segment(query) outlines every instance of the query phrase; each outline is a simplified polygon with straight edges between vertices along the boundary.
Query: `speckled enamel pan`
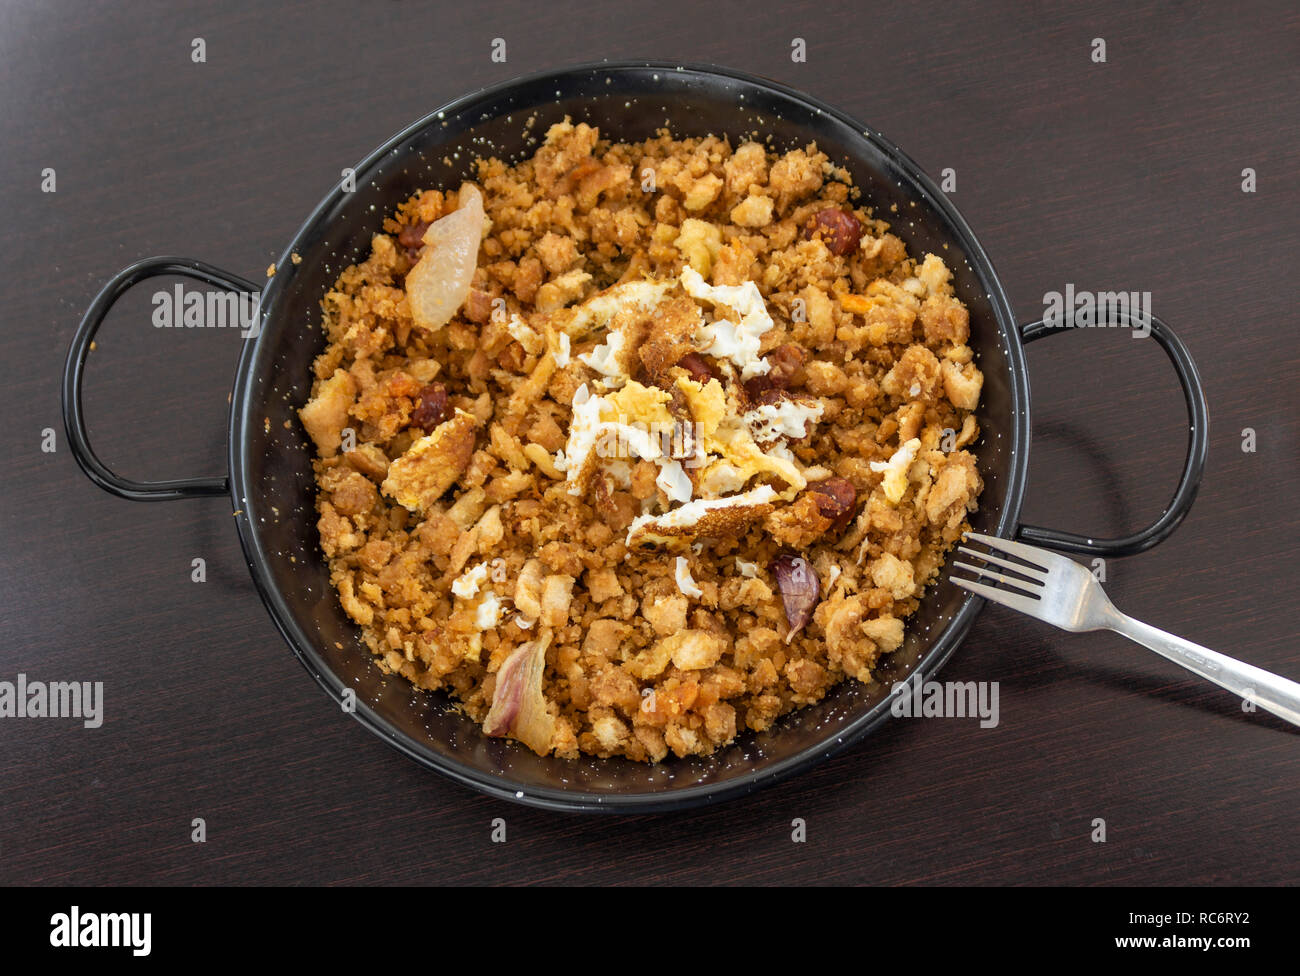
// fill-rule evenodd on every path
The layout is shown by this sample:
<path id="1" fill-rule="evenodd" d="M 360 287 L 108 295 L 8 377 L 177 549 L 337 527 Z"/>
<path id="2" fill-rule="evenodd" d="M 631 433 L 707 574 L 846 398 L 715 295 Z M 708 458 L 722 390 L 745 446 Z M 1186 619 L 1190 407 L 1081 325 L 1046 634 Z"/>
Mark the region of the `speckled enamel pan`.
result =
<path id="1" fill-rule="evenodd" d="M 890 716 L 889 687 L 920 668 L 928 678 L 940 669 L 964 637 L 983 602 L 944 580 L 931 588 L 909 624 L 906 642 L 878 671 L 878 684 L 841 683 L 821 703 L 794 712 L 764 734 L 747 733 L 709 758 L 671 759 L 654 766 L 618 759 L 539 757 L 517 742 L 487 737 L 442 695 L 418 692 L 405 679 L 381 674 L 331 588 L 315 525 L 312 448 L 295 416 L 311 388 L 313 358 L 324 348 L 319 301 L 343 268 L 363 258 L 385 215 L 419 188 L 458 186 L 480 154 L 515 161 L 534 152 L 549 125 L 567 116 L 599 126 L 605 136 L 621 141 L 645 139 L 666 123 L 677 136 L 727 135 L 734 143 L 757 135 L 781 151 L 813 142 L 850 172 L 868 202 L 889 219 L 913 255 L 934 251 L 953 269 L 956 292 L 971 312 L 971 343 L 985 377 L 977 456 L 986 485 L 973 524 L 977 531 L 1078 553 L 1118 556 L 1143 551 L 1164 539 L 1187 513 L 1199 484 L 1207 448 L 1206 407 L 1197 372 L 1183 345 L 1162 321 L 1151 320 L 1151 333 L 1174 362 L 1189 410 L 1189 449 L 1181 480 L 1167 509 L 1151 527 L 1123 539 L 1093 539 L 1019 524 L 1028 461 L 1030 396 L 1023 344 L 1061 329 L 1040 322 L 1020 327 L 988 256 L 954 206 L 916 164 L 882 135 L 822 102 L 778 84 L 727 69 L 660 62 L 595 63 L 515 80 L 457 99 L 406 129 L 355 167 L 355 190 L 334 187 L 284 248 L 276 274 L 264 287 L 192 259 L 161 257 L 138 262 L 114 276 L 90 306 L 69 349 L 63 385 L 63 416 L 75 457 L 88 476 L 107 491 L 137 501 L 229 495 L 249 569 L 276 624 L 301 662 L 339 706 L 346 688 L 356 693 L 355 718 L 408 757 L 465 785 L 498 797 L 555 810 L 641 812 L 676 810 L 734 798 L 809 767 L 856 742 Z M 79 391 L 89 345 L 112 304 L 132 285 L 158 275 L 185 275 L 221 289 L 260 292 L 260 336 L 245 342 L 235 376 L 229 423 L 229 474 L 225 477 L 142 484 L 115 475 L 96 457 L 87 438 Z"/>

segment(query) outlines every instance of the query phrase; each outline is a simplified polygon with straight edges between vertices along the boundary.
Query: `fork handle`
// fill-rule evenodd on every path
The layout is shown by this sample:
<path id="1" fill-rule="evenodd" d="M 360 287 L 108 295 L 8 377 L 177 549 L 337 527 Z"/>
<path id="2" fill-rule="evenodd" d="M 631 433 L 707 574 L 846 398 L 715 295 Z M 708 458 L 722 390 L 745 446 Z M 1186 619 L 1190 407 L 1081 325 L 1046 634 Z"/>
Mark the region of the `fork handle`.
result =
<path id="1" fill-rule="evenodd" d="M 1110 625 L 1111 629 L 1220 686 L 1300 727 L 1300 683 L 1288 679 L 1186 640 L 1116 611 L 1115 618 Z"/>

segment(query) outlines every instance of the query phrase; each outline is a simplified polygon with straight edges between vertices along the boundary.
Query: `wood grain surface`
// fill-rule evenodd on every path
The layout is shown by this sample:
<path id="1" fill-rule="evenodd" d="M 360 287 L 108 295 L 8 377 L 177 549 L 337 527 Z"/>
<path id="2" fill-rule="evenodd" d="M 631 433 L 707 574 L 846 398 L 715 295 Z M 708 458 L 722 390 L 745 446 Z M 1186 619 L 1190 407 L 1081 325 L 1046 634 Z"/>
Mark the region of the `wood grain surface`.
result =
<path id="1" fill-rule="evenodd" d="M 642 818 L 576 818 L 487 800 L 414 765 L 333 708 L 281 641 L 250 584 L 226 500 L 134 505 L 102 493 L 80 474 L 64 442 L 57 394 L 65 350 L 81 313 L 109 275 L 143 255 L 186 254 L 256 279 L 346 167 L 413 120 L 464 92 L 517 75 L 599 58 L 653 57 L 719 63 L 769 76 L 832 102 L 890 136 L 934 176 L 956 170 L 954 199 L 988 250 L 1023 321 L 1037 318 L 1051 289 L 1142 290 L 1192 350 L 1211 405 L 1210 465 L 1192 515 L 1165 545 L 1106 567 L 1114 602 L 1140 618 L 1269 669 L 1300 678 L 1296 625 L 1300 531 L 1300 362 L 1294 281 L 1300 233 L 1300 20 L 1292 3 L 927 4 L 660 2 L 593 14 L 590 4 L 228 3 L 212 5 L 25 0 L 0 7 L 0 180 L 4 355 L 0 678 L 103 681 L 106 719 L 97 730 L 71 720 L 0 718 L 0 883 L 526 883 L 1273 884 L 1295 882 L 1300 851 L 1300 733 L 1112 634 L 1066 635 L 997 607 L 987 608 L 942 677 L 1000 682 L 1000 724 L 899 720 L 811 772 L 718 809 Z M 1031 346 L 1034 438 L 1026 521 L 1095 534 L 1117 535 L 1155 518 L 1172 490 L 1184 453 L 1184 411 L 1172 372 L 1156 347 L 1117 331 L 1083 330 Z M 227 399 L 240 340 L 234 331 L 153 330 L 146 295 L 132 294 L 105 325 L 87 378 L 86 405 L 97 448 L 119 472 L 144 479 L 221 473 Z M 494 817 L 507 821 L 507 843 L 490 842 Z M 791 61 L 792 38 L 806 39 L 806 62 Z M 194 817 L 206 821 L 206 843 L 190 841 Z M 206 560 L 207 582 L 191 582 L 193 559 Z M 806 821 L 807 842 L 791 842 L 793 819 Z M 205 39 L 206 63 L 191 61 L 193 38 Z M 1093 38 L 1105 38 L 1106 63 L 1091 60 Z M 506 63 L 491 60 L 493 38 L 506 40 Z M 41 192 L 44 169 L 56 170 L 56 193 Z M 43 429 L 55 429 L 57 450 L 41 451 Z M 1242 192 L 1245 168 L 1257 173 L 1256 192 Z"/>

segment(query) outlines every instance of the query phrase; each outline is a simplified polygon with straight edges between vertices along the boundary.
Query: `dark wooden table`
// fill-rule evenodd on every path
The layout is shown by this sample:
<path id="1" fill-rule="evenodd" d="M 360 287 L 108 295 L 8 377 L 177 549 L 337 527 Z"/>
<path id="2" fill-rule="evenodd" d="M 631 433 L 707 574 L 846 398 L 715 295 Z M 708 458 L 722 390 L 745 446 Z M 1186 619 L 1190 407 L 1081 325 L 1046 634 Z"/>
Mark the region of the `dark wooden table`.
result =
<path id="1" fill-rule="evenodd" d="M 1300 22 L 1292 4 L 1101 4 L 1086 12 L 1043 4 L 905 5 L 868 12 L 849 2 L 796 3 L 753 19 L 752 4 L 661 1 L 620 17 L 569 4 L 369 4 L 360 23 L 351 4 L 232 2 L 193 12 L 165 2 L 107 5 L 31 0 L 0 9 L 0 181 L 4 342 L 0 678 L 103 681 L 106 719 L 98 730 L 55 719 L 0 718 L 0 881 L 11 883 L 776 882 L 1164 884 L 1296 882 L 1300 840 L 1300 734 L 1113 634 L 1065 635 L 996 607 L 987 609 L 943 677 L 1001 682 L 1001 725 L 984 731 L 968 720 L 898 721 L 810 773 L 715 810 L 640 819 L 569 818 L 488 800 L 418 768 L 332 708 L 277 635 L 250 584 L 225 500 L 135 506 L 104 494 L 80 475 L 65 445 L 57 397 L 64 352 L 79 316 L 107 276 L 140 256 L 180 252 L 257 278 L 344 167 L 429 110 L 472 88 L 575 61 L 643 56 L 717 62 L 768 75 L 840 105 L 905 147 L 933 175 L 956 170 L 955 201 L 986 244 L 1023 320 L 1039 317 L 1048 290 L 1149 290 L 1155 312 L 1175 326 L 1200 364 L 1211 408 L 1210 464 L 1193 514 L 1165 545 L 1107 567 L 1109 593 L 1129 613 L 1270 669 L 1298 677 L 1300 370 L 1295 282 L 1300 233 Z M 1156 348 L 1116 331 L 1082 331 L 1031 348 L 1035 436 L 1027 521 L 1107 536 L 1139 526 L 1160 512 L 1182 463 L 1184 413 L 1172 372 Z M 158 332 L 138 294 L 113 313 L 94 357 L 85 398 L 98 448 L 122 473 L 155 479 L 221 472 L 227 395 L 240 340 L 232 330 Z M 489 842 L 496 817 L 508 822 L 507 844 Z M 807 842 L 791 842 L 792 819 L 806 820 Z M 791 61 L 792 38 L 806 39 L 806 62 Z M 206 843 L 190 841 L 194 817 L 206 821 Z M 206 583 L 191 582 L 193 559 L 206 560 Z M 491 60 L 493 38 L 506 40 L 506 63 Z M 41 192 L 44 169 L 55 170 L 56 193 Z M 192 61 L 193 38 L 205 40 L 206 63 Z M 43 429 L 55 429 L 57 450 L 42 452 Z M 1091 60 L 1096 37 L 1106 40 L 1106 63 Z M 1106 821 L 1106 843 L 1093 842 L 1094 819 Z"/>

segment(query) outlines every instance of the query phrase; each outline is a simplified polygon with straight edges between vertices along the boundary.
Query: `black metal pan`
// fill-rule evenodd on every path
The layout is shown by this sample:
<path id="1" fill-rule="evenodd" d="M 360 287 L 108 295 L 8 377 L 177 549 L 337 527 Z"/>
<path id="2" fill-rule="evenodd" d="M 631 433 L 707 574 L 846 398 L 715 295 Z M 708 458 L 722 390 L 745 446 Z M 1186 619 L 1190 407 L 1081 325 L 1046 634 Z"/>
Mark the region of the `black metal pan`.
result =
<path id="1" fill-rule="evenodd" d="M 857 741 L 888 717 L 890 684 L 919 668 L 932 677 L 965 637 L 983 602 L 945 581 L 932 587 L 908 627 L 908 637 L 871 686 L 845 681 L 820 703 L 788 715 L 767 733 L 749 734 L 709 758 L 671 759 L 653 766 L 622 760 L 540 758 L 518 742 L 488 738 L 440 695 L 418 692 L 402 678 L 382 675 L 331 588 L 318 544 L 310 444 L 295 415 L 310 390 L 312 359 L 324 348 L 319 301 L 345 266 L 364 258 L 384 216 L 419 188 L 455 186 L 472 174 L 472 159 L 490 153 L 511 161 L 532 154 L 550 124 L 568 115 L 618 140 L 646 139 L 667 122 L 677 136 L 729 135 L 734 144 L 755 131 L 780 150 L 813 143 L 845 167 L 879 214 L 900 213 L 893 227 L 912 253 L 939 252 L 953 270 L 955 290 L 970 310 L 971 343 L 985 377 L 977 458 L 986 485 L 973 524 L 978 531 L 1077 553 L 1118 556 L 1140 552 L 1162 541 L 1187 514 L 1201 477 L 1207 450 L 1207 408 L 1197 372 L 1185 348 L 1161 320 L 1150 321 L 1151 334 L 1174 363 L 1189 411 L 1188 460 L 1168 507 L 1152 526 L 1122 539 L 1095 539 L 1019 523 L 1028 462 L 1030 394 L 1023 345 L 1061 329 L 1041 322 L 1019 326 L 990 260 L 960 214 L 916 164 L 882 136 L 827 104 L 770 81 L 715 67 L 639 62 L 590 64 L 509 82 L 456 100 L 411 126 L 355 167 L 355 188 L 342 184 L 331 191 L 286 245 L 273 278 L 264 287 L 195 260 L 169 257 L 144 260 L 115 275 L 88 309 L 69 350 L 63 385 L 63 416 L 74 455 L 90 479 L 117 496 L 142 501 L 228 495 L 250 571 L 268 609 L 295 654 L 337 704 L 349 688 L 357 695 L 355 717 L 402 753 L 464 784 L 502 798 L 559 810 L 643 812 L 676 809 L 732 798 L 803 769 Z M 110 307 L 131 285 L 158 275 L 185 275 L 221 289 L 256 293 L 261 286 L 259 336 L 246 342 L 236 370 L 229 421 L 227 476 L 156 483 L 131 481 L 112 472 L 95 456 L 86 434 L 80 391 L 89 345 Z"/>

